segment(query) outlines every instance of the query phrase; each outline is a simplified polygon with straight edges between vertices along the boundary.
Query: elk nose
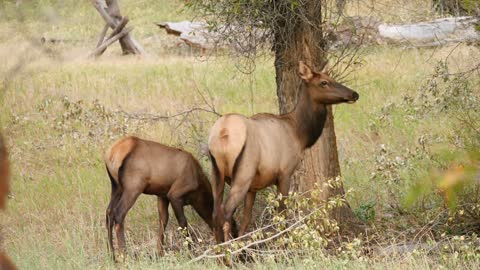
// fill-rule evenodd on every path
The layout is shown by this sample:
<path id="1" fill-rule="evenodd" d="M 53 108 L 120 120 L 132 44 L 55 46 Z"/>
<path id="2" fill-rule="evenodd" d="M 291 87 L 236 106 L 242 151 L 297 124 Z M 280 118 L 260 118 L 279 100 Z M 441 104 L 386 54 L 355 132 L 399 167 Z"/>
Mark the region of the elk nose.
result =
<path id="1" fill-rule="evenodd" d="M 357 101 L 359 98 L 359 94 L 357 92 L 353 92 L 352 96 L 352 100 L 355 101 Z"/>

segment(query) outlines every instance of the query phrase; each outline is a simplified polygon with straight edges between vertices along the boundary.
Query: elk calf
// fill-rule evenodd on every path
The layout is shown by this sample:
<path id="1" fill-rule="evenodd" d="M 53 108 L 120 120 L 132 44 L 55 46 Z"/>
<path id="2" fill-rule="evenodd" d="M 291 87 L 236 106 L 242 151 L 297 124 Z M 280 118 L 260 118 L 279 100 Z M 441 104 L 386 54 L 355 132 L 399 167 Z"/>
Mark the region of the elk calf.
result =
<path id="1" fill-rule="evenodd" d="M 212 230 L 213 226 L 212 218 L 213 204 L 213 198 L 210 184 L 197 160 L 188 152 L 153 142 L 129 136 L 118 140 L 107 152 L 105 158 L 106 165 L 112 188 L 111 199 L 106 212 L 106 221 L 109 247 L 114 258 L 113 237 L 112 229 L 115 225 L 118 244 L 121 254 L 125 256 L 124 218 L 140 194 L 156 195 L 158 199 L 158 210 L 160 221 L 157 246 L 159 254 L 163 256 L 163 234 L 168 222 L 168 205 L 171 204 L 179 224 L 183 228 L 187 228 L 187 221 L 184 214 L 184 205 L 191 205 Z"/>
<path id="2" fill-rule="evenodd" d="M 297 104 L 291 112 L 283 115 L 276 115 L 264 113 L 248 117 L 237 114 L 231 114 L 225 115 L 216 121 L 210 132 L 208 145 L 212 164 L 212 187 L 214 195 L 214 219 L 216 223 L 215 233 L 217 241 L 228 240 L 233 224 L 232 216 L 241 201 L 244 200 L 245 207 L 239 232 L 240 236 L 245 233 L 251 218 L 256 192 L 271 185 L 277 185 L 278 192 L 284 196 L 288 194 L 290 183 L 290 177 L 301 160 L 305 150 L 313 145 L 321 135 L 327 116 L 327 105 L 342 103 L 353 103 L 360 97 L 356 92 L 336 82 L 324 72 L 316 72 L 301 61 L 299 67 L 299 75 L 302 81 Z M 222 202 L 225 179 L 231 183 L 231 189 L 225 203 Z M 284 207 L 282 202 L 280 210 Z"/>

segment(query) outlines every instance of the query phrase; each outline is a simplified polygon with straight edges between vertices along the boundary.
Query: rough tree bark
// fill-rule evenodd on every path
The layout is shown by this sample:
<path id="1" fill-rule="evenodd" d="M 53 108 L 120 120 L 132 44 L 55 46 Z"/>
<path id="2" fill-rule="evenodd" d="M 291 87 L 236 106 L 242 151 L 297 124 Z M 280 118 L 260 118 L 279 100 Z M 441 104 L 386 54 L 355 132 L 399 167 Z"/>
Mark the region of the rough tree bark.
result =
<path id="1" fill-rule="evenodd" d="M 280 28 L 275 32 L 274 43 L 277 94 L 281 113 L 286 113 L 292 110 L 295 105 L 301 80 L 297 74 L 298 61 L 303 60 L 317 70 L 322 70 L 326 63 L 325 43 L 322 32 L 321 1 L 310 0 L 304 2 L 307 11 L 308 23 L 303 19 L 294 18 L 289 9 L 281 10 L 284 14 L 283 18 L 289 18 L 288 21 L 278 21 Z M 326 184 L 328 180 L 341 175 L 338 157 L 332 109 L 329 105 L 327 120 L 322 135 L 314 146 L 305 152 L 304 160 L 294 175 L 291 191 L 307 192 L 313 188 L 316 182 L 324 189 L 322 199 L 332 196 L 345 193 L 343 187 L 335 189 L 328 188 Z M 347 204 L 335 211 L 334 215 L 343 231 L 359 232 L 358 222 L 349 205 Z"/>

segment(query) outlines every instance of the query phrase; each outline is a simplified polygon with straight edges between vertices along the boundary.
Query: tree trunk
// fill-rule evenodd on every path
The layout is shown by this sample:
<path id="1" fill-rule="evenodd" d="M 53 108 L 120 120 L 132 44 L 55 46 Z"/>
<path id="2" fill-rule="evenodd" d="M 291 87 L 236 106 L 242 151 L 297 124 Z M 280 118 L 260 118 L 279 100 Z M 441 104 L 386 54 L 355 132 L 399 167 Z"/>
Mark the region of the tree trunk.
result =
<path id="1" fill-rule="evenodd" d="M 321 12 L 321 1 L 311 0 L 304 5 L 308 23 L 305 22 L 305 18 L 296 18 L 288 8 L 281 10 L 284 14 L 278 24 L 280 28 L 276 31 L 274 43 L 277 91 L 280 113 L 286 113 L 292 110 L 296 104 L 300 82 L 297 69 L 299 60 L 305 61 L 316 70 L 322 70 L 326 63 L 326 45 L 323 38 Z M 293 177 L 291 191 L 308 192 L 318 183 L 323 190 L 322 200 L 335 195 L 344 195 L 343 187 L 335 189 L 328 188 L 327 181 L 341 175 L 338 157 L 332 110 L 331 106 L 328 106 L 328 115 L 322 135 L 313 147 L 305 152 L 304 160 L 297 170 Z M 357 232 L 357 226 L 353 225 L 358 223 L 349 205 L 337 209 L 334 214 L 342 229 Z"/>

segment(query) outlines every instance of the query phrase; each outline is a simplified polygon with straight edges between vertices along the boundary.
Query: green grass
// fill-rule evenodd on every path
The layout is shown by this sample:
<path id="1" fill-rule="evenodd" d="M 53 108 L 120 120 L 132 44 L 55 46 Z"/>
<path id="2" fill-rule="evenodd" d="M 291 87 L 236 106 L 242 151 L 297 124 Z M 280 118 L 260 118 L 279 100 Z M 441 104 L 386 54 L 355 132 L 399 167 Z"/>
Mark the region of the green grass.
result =
<path id="1" fill-rule="evenodd" d="M 216 116 L 210 113 L 198 112 L 164 121 L 138 121 L 107 113 L 121 110 L 132 113 L 146 113 L 169 115 L 195 107 L 208 108 L 203 97 L 220 113 L 237 112 L 248 115 L 260 112 L 277 112 L 273 58 L 259 58 L 254 74 L 242 74 L 236 67 L 238 60 L 221 56 L 204 59 L 189 52 L 169 51 L 147 42 L 145 46 L 152 56 L 144 60 L 133 57 L 121 57 L 118 48 L 111 49 L 100 60 L 88 61 L 84 59 L 102 25 L 100 18 L 87 1 L 25 1 L 26 27 L 37 33 L 44 31 L 67 38 L 82 37 L 82 42 L 52 48 L 63 57 L 51 59 L 29 45 L 21 35 L 14 35 L 14 45 L 7 38 L 14 25 L 14 6 L 10 0 L 2 4 L 8 20 L 0 22 L 0 55 L 5 63 L 0 69 L 2 76 L 22 57 L 28 60 L 24 70 L 8 78 L 0 112 L 0 119 L 9 147 L 13 168 L 12 191 L 7 212 L 1 214 L 3 245 L 20 269 L 115 268 L 106 251 L 106 231 L 104 227 L 104 213 L 110 195 L 110 186 L 101 156 L 112 142 L 124 134 L 133 134 L 187 149 L 200 159 L 207 172 L 210 165 L 200 149 Z M 347 189 L 354 189 L 349 199 L 354 210 L 373 202 L 376 215 L 372 223 L 374 227 L 410 227 L 425 220 L 400 215 L 391 208 L 392 204 L 401 204 L 410 187 L 420 179 L 428 178 L 433 170 L 442 169 L 458 158 L 460 150 L 452 144 L 452 139 L 458 132 L 458 124 L 450 124 L 455 112 L 438 113 L 410 119 L 407 106 L 403 102 L 405 95 L 418 96 L 437 63 L 452 52 L 452 46 L 435 50 L 374 47 L 363 50 L 364 66 L 353 74 L 348 85 L 360 93 L 360 100 L 354 105 L 335 106 L 335 123 L 342 171 Z M 125 267 L 146 269 L 161 268 L 224 268 L 214 260 L 187 265 L 190 254 L 181 244 L 172 212 L 167 233 L 167 257 L 152 261 L 158 224 L 155 198 L 142 195 L 127 217 L 127 243 L 129 250 L 138 255 L 138 259 L 130 258 Z M 453 253 L 436 256 L 413 252 L 402 256 L 369 257 L 309 255 L 305 257 L 277 259 L 267 257 L 252 265 L 238 265 L 239 268 L 271 269 L 276 268 L 336 269 L 475 268 L 479 259 L 464 260 Z M 183 8 L 178 1 L 122 1 L 122 8 L 136 27 L 134 34 L 141 40 L 152 35 L 163 35 L 151 22 L 189 18 L 189 13 L 178 13 Z M 387 150 L 386 158 L 394 160 L 397 156 L 405 160 L 407 164 L 396 170 L 399 179 L 394 183 L 388 176 L 372 179 L 371 174 L 377 170 L 382 144 Z M 475 64 L 480 54 L 477 47 L 460 46 L 449 56 L 451 72 Z M 406 158 L 407 149 L 414 150 L 419 147 L 418 139 L 427 135 L 429 152 L 438 160 L 432 161 L 422 157 Z M 205 236 L 209 235 L 207 228 L 199 218 L 189 210 L 189 222 Z M 58 21 L 52 24 L 40 10 L 55 10 Z M 418 213 L 427 216 L 433 213 Z"/>

